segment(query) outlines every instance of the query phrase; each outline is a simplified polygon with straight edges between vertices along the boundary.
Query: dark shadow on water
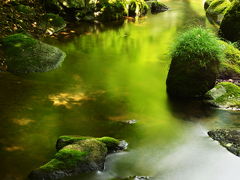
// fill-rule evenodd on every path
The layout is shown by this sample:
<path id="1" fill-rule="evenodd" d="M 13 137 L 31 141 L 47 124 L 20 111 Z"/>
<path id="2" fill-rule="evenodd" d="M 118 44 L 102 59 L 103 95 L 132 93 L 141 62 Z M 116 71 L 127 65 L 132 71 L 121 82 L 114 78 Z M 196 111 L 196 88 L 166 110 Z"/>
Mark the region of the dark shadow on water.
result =
<path id="1" fill-rule="evenodd" d="M 179 119 L 182 119 L 188 121 L 200 121 L 214 116 L 216 111 L 215 109 L 201 100 L 196 100 L 182 99 L 178 99 L 168 98 L 168 104 L 169 108 L 174 116 Z"/>

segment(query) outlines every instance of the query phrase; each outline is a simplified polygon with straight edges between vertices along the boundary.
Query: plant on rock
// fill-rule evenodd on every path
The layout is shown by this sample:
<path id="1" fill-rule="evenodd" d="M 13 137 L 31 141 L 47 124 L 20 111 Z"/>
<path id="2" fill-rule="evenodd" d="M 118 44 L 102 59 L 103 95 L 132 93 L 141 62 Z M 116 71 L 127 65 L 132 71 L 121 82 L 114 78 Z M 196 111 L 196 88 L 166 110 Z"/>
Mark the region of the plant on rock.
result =
<path id="1" fill-rule="evenodd" d="M 176 41 L 171 53 L 172 62 L 171 63 L 166 83 L 167 85 L 167 91 L 169 95 L 173 97 L 184 98 L 194 98 L 201 97 L 209 90 L 215 85 L 216 78 L 218 71 L 218 67 L 220 62 L 224 55 L 221 47 L 216 36 L 208 30 L 203 28 L 198 27 L 191 29 L 180 35 Z"/>

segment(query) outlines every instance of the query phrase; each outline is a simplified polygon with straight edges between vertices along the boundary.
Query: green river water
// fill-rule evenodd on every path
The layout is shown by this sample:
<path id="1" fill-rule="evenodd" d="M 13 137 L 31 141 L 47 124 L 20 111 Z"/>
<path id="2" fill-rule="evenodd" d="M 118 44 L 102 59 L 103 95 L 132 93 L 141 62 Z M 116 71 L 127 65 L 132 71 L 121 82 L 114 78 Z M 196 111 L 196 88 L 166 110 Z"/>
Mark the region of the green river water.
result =
<path id="1" fill-rule="evenodd" d="M 206 20 L 202 0 L 165 0 L 164 2 L 171 8 L 169 11 L 155 15 L 150 15 L 133 23 L 125 23 L 120 27 L 95 29 L 91 32 L 86 33 L 69 41 L 53 42 L 68 55 L 61 67 L 48 73 L 31 74 L 24 76 L 16 76 L 9 73 L 0 73 L 0 163 L 0 180 L 25 180 L 30 171 L 48 161 L 54 155 L 56 139 L 61 135 L 108 136 L 126 140 L 129 144 L 128 151 L 107 156 L 105 171 L 65 178 L 67 180 L 106 180 L 118 176 L 123 177 L 135 175 L 150 176 L 157 180 L 232 180 L 240 178 L 239 172 L 240 162 L 238 158 L 207 137 L 207 130 L 216 127 L 239 127 L 240 113 L 214 109 L 199 102 L 172 102 L 167 98 L 165 82 L 170 62 L 169 50 L 178 33 L 189 27 L 202 25 L 206 27 L 213 28 Z M 128 124 L 129 119 L 136 124 Z"/>

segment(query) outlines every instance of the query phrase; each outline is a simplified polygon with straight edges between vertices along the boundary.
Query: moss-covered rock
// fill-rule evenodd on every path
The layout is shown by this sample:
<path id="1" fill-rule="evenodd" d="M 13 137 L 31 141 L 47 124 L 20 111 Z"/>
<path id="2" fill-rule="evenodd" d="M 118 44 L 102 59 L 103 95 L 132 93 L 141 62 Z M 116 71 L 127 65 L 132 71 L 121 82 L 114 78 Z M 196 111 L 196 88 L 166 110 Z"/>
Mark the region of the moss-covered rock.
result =
<path id="1" fill-rule="evenodd" d="M 223 49 L 225 56 L 223 60 L 222 60 L 220 65 L 218 78 L 223 79 L 239 79 L 240 77 L 240 52 L 234 45 L 223 41 L 219 41 L 223 48 Z"/>
<path id="2" fill-rule="evenodd" d="M 209 90 L 214 87 L 218 70 L 219 63 L 223 56 L 222 48 L 219 44 L 217 39 L 214 34 L 205 29 L 201 28 L 193 28 L 180 35 L 177 40 L 171 54 L 172 60 L 169 71 L 166 83 L 167 85 L 167 90 L 168 94 L 172 97 L 183 98 L 196 98 L 201 97 Z"/>
<path id="3" fill-rule="evenodd" d="M 224 147 L 229 151 L 237 156 L 240 156 L 240 130 L 222 129 L 215 129 L 217 130 L 212 130 L 208 132 L 208 134 L 212 139 L 216 140 Z"/>
<path id="4" fill-rule="evenodd" d="M 210 4 L 208 8 L 206 10 L 206 14 L 208 18 L 211 21 L 209 22 L 213 22 L 216 23 L 220 25 L 220 24 L 222 21 L 225 14 L 230 7 L 231 6 L 231 2 L 228 0 L 213 0 Z"/>
<path id="5" fill-rule="evenodd" d="M 95 139 L 105 144 L 108 150 L 108 153 L 115 152 L 120 150 L 124 150 L 127 146 L 127 143 L 125 141 L 121 141 L 117 139 L 110 137 L 105 137 L 97 138 L 81 136 L 60 136 L 57 141 L 56 145 L 56 149 L 59 150 L 63 148 L 63 147 L 67 145 L 72 144 L 79 142 L 83 140 L 90 139 Z"/>
<path id="6" fill-rule="evenodd" d="M 58 179 L 67 176 L 84 172 L 89 172 L 99 170 L 103 170 L 105 158 L 107 154 L 107 148 L 104 143 L 99 142 L 95 139 L 86 139 L 73 144 L 68 145 L 64 147 L 56 153 L 53 159 L 44 165 L 30 173 L 29 178 L 34 180 L 39 179 Z"/>
<path id="7" fill-rule="evenodd" d="M 229 108 L 233 109 L 238 110 L 240 109 L 240 87 L 232 83 L 228 82 L 223 82 L 219 83 L 212 89 L 206 93 L 206 97 L 209 99 L 208 102 L 215 106 L 222 108 Z"/>
<path id="8" fill-rule="evenodd" d="M 44 0 L 46 7 L 49 7 L 50 12 L 57 12 L 66 17 L 69 18 L 76 20 L 83 21 L 92 21 L 96 20 L 103 21 L 110 21 L 121 20 L 126 16 L 141 16 L 146 14 L 148 7 L 145 1 L 143 0 L 100 0 L 96 1 L 92 0 L 87 1 L 79 0 L 69 0 L 65 1 L 61 0 L 56 0 L 52 1 Z"/>
<path id="9" fill-rule="evenodd" d="M 8 36 L 0 40 L 1 45 L 2 43 L 2 48 L 7 66 L 7 71 L 14 73 L 23 73 L 40 72 L 44 72 L 49 71 L 56 68 L 61 64 L 65 57 L 65 53 L 56 47 L 46 44 L 35 39 L 27 35 L 19 33 L 21 34 L 16 34 Z"/>
<path id="10" fill-rule="evenodd" d="M 152 0 L 154 1 L 147 1 L 147 3 L 150 8 L 152 14 L 154 14 L 166 11 L 169 9 L 166 5 L 156 0 Z"/>
<path id="11" fill-rule="evenodd" d="M 226 13 L 220 26 L 220 33 L 222 37 L 230 41 L 235 42 L 240 40 L 240 0 L 234 0 L 231 5 L 230 7 Z"/>
<path id="12" fill-rule="evenodd" d="M 57 32 L 61 30 L 66 27 L 66 23 L 63 18 L 56 14 L 50 13 L 48 13 L 44 15 L 41 18 L 40 25 L 44 30 L 45 31 L 49 31 L 49 33 L 52 33 Z"/>
<path id="13" fill-rule="evenodd" d="M 115 150 L 123 150 L 123 147 L 121 147 L 121 141 L 110 137 L 95 138 L 91 137 L 67 136 L 62 136 L 58 139 L 56 147 L 58 151 L 54 156 L 52 160 L 35 170 L 30 173 L 29 178 L 33 180 L 53 179 L 57 179 L 61 178 L 65 176 L 70 176 L 76 174 L 90 172 L 99 170 L 103 170 L 104 166 L 105 159 L 107 154 L 112 152 Z"/>

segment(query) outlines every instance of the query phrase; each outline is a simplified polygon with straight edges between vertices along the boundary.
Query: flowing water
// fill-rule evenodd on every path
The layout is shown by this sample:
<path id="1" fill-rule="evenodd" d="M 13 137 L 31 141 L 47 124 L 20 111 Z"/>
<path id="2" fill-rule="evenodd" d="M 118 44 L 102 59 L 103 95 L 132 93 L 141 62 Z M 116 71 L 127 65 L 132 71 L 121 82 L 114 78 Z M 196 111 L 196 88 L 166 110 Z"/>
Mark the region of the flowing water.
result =
<path id="1" fill-rule="evenodd" d="M 123 177 L 135 175 L 151 176 L 158 180 L 220 180 L 239 179 L 239 172 L 240 162 L 238 158 L 207 137 L 207 130 L 216 127 L 239 127 L 239 113 L 214 109 L 199 102 L 173 102 L 168 99 L 166 92 L 165 82 L 170 62 L 169 50 L 178 33 L 192 26 L 202 26 L 211 27 L 205 17 L 202 0 L 165 0 L 164 2 L 171 8 L 169 11 L 155 15 L 150 15 L 133 23 L 124 23 L 121 27 L 96 29 L 92 33 L 88 32 L 69 41 L 55 42 L 56 45 L 67 53 L 67 57 L 61 67 L 51 72 L 18 76 L 7 73 L 0 73 L 0 81 L 1 85 L 0 94 L 0 155 L 1 159 L 0 176 L 2 180 L 20 180 L 25 179 L 31 170 L 38 167 L 49 160 L 55 152 L 55 142 L 60 135 L 107 136 L 124 139 L 129 143 L 128 151 L 107 156 L 105 171 L 67 178 L 71 180 L 105 180 L 115 177 Z"/>

